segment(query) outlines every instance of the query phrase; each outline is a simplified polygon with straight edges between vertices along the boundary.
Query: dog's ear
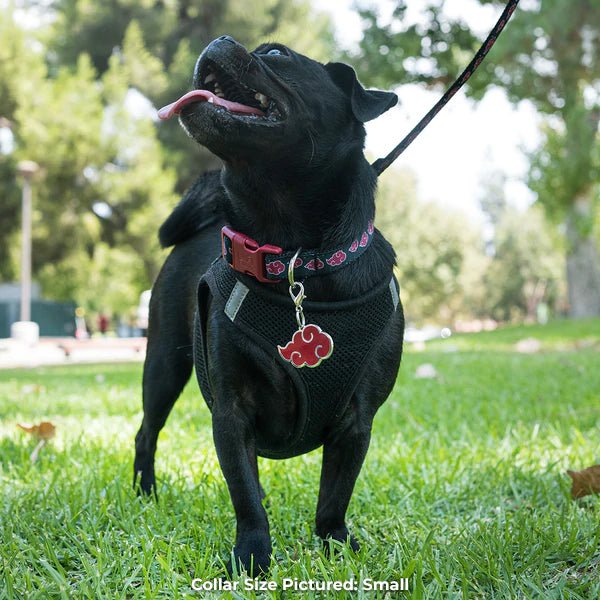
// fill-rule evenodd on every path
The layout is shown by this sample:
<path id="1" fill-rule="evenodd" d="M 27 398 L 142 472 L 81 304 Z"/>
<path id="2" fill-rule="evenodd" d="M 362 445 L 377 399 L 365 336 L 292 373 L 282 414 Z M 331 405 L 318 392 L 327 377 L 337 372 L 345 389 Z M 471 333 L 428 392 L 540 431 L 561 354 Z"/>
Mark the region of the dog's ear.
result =
<path id="1" fill-rule="evenodd" d="M 366 90 L 358 80 L 355 72 L 353 68 L 343 63 L 335 62 L 325 64 L 325 68 L 333 81 L 349 98 L 354 116 L 361 122 L 366 122 L 379 116 L 394 106 L 398 102 L 398 97 L 394 93 L 376 90 Z"/>

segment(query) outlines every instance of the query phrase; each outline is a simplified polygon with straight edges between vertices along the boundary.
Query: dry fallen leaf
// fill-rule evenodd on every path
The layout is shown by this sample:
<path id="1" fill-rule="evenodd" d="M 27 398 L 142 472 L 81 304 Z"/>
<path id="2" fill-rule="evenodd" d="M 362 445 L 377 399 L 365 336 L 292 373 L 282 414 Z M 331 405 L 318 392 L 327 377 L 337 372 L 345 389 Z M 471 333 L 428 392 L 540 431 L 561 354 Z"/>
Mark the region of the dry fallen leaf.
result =
<path id="1" fill-rule="evenodd" d="M 51 422 L 43 421 L 36 425 L 17 423 L 17 426 L 24 431 L 38 438 L 39 442 L 38 443 L 30 455 L 30 459 L 32 463 L 37 461 L 40 451 L 50 438 L 54 437 L 56 428 Z"/>
<path id="2" fill-rule="evenodd" d="M 579 498 L 596 493 L 600 493 L 600 465 L 595 465 L 588 468 L 578 471 L 567 470 L 567 474 L 572 478 L 572 485 L 571 494 L 573 498 Z"/>
<path id="3" fill-rule="evenodd" d="M 54 438 L 56 427 L 50 422 L 43 421 L 36 425 L 25 424 L 17 423 L 17 426 L 24 431 L 33 435 L 41 439 L 46 440 L 51 439 L 53 436 Z"/>

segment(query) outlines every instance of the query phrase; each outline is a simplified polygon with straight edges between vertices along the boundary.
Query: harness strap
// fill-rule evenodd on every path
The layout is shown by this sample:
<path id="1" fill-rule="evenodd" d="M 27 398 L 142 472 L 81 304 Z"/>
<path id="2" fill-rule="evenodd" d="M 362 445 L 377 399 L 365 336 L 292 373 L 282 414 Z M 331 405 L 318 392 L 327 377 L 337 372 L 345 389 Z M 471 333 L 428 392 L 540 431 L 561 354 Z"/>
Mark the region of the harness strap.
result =
<path id="1" fill-rule="evenodd" d="M 372 166 L 378 176 L 395 161 L 423 130 L 473 74 L 496 41 L 517 6 L 519 0 L 509 0 L 499 19 L 474 57 L 461 74 L 439 100 L 394 149 L 386 157 L 375 160 Z"/>

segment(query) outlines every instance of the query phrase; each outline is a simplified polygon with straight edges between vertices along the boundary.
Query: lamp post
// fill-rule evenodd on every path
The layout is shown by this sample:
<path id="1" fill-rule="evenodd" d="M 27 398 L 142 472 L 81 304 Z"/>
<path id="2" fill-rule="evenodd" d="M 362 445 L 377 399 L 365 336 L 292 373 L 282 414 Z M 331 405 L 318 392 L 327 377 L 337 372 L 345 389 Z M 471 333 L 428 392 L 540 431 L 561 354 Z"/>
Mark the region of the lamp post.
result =
<path id="1" fill-rule="evenodd" d="M 21 256 L 21 294 L 20 321 L 31 321 L 31 247 L 32 225 L 32 194 L 31 179 L 38 169 L 37 163 L 30 161 L 20 161 L 17 166 L 18 173 L 22 176 L 24 181 L 22 193 L 22 233 Z"/>
<path id="2" fill-rule="evenodd" d="M 34 161 L 20 161 L 17 166 L 17 172 L 23 179 L 22 202 L 22 234 L 21 257 L 21 288 L 20 321 L 13 324 L 11 331 L 12 337 L 33 344 L 37 343 L 39 336 L 39 326 L 31 321 L 31 248 L 32 226 L 32 189 L 31 182 L 33 175 L 38 171 L 39 167 Z"/>

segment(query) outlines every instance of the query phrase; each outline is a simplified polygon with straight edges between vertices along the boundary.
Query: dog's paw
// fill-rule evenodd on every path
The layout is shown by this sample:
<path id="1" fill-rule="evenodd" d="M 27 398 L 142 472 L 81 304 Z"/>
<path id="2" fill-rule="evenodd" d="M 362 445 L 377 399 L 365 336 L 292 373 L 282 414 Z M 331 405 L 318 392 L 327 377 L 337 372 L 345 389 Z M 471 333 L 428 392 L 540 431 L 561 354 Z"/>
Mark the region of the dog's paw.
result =
<path id="1" fill-rule="evenodd" d="M 141 471 L 134 471 L 133 482 L 133 488 L 135 491 L 137 496 L 150 497 L 158 501 L 158 497 L 156 487 L 156 482 L 153 474 L 150 475 Z"/>
<path id="2" fill-rule="evenodd" d="M 334 555 L 341 550 L 339 544 L 347 544 L 353 552 L 358 552 L 360 549 L 360 545 L 354 536 L 350 534 L 347 528 L 345 527 L 329 532 L 324 535 L 319 535 L 322 539 L 326 556 Z"/>
<path id="3" fill-rule="evenodd" d="M 251 577 L 259 577 L 269 572 L 272 549 L 269 535 L 262 532 L 253 532 L 239 536 L 233 551 L 233 560 L 229 561 L 226 567 L 229 577 L 239 574 L 243 569 Z"/>

